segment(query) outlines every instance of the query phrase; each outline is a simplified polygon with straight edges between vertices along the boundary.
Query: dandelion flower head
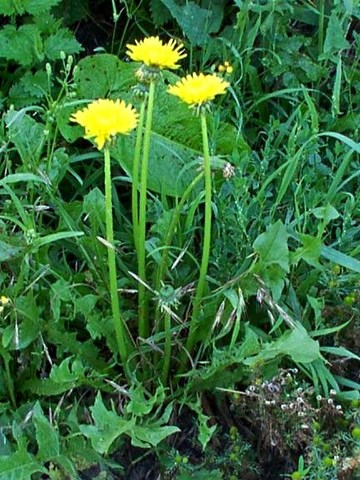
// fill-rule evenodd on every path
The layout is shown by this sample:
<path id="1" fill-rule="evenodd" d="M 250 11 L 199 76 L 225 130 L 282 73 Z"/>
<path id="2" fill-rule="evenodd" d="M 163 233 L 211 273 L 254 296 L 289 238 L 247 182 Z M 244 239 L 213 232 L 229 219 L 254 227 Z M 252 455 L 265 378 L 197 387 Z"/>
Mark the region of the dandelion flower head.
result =
<path id="1" fill-rule="evenodd" d="M 99 99 L 94 101 L 83 109 L 76 112 L 71 116 L 71 120 L 79 124 L 85 128 L 85 138 L 89 139 L 93 139 L 99 151 L 104 147 L 105 143 L 109 141 L 117 134 L 127 134 L 137 126 L 138 114 L 131 104 L 127 105 L 121 100 Z"/>
<path id="2" fill-rule="evenodd" d="M 183 45 L 178 43 L 173 39 L 166 43 L 163 43 L 158 36 L 150 36 L 141 41 L 135 41 L 135 45 L 127 44 L 127 54 L 133 61 L 140 61 L 147 66 L 162 69 L 166 68 L 169 69 L 176 69 L 180 67 L 178 63 L 181 59 L 185 58 L 187 55 L 183 49 Z"/>
<path id="3" fill-rule="evenodd" d="M 192 106 L 200 106 L 214 99 L 216 95 L 225 94 L 227 89 L 230 84 L 215 74 L 194 73 L 193 75 L 188 75 L 180 80 L 174 85 L 169 87 L 168 92 L 178 97 L 186 103 Z"/>

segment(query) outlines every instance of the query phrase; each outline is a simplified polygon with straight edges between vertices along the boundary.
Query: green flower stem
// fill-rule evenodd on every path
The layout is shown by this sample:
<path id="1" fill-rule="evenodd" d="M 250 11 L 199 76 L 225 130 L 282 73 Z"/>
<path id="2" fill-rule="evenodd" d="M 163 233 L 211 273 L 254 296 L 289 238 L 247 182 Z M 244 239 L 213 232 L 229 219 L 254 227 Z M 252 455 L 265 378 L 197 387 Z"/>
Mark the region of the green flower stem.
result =
<path id="1" fill-rule="evenodd" d="M 211 170 L 208 136 L 206 119 L 206 115 L 203 111 L 201 114 L 201 124 L 203 148 L 204 162 L 205 188 L 205 203 L 204 226 L 204 233 L 202 253 L 202 258 L 198 283 L 193 304 L 193 309 L 186 346 L 186 347 L 190 354 L 196 342 L 197 330 L 199 326 L 199 315 L 205 286 L 209 260 L 211 236 L 211 209 L 212 193 Z"/>
<path id="2" fill-rule="evenodd" d="M 104 153 L 104 165 L 105 187 L 106 219 L 106 237 L 108 244 L 108 259 L 109 281 L 111 300 L 112 311 L 117 342 L 121 361 L 124 367 L 128 356 L 126 342 L 126 332 L 123 319 L 120 314 L 119 299 L 118 295 L 115 251 L 114 242 L 113 223 L 112 200 L 112 187 L 111 176 L 110 153 L 109 148 L 105 146 Z"/>
<path id="3" fill-rule="evenodd" d="M 138 275 L 142 282 L 139 282 L 138 292 L 139 304 L 139 336 L 146 339 L 149 335 L 148 302 L 144 282 L 146 282 L 146 266 L 145 262 L 146 252 L 145 246 L 146 234 L 146 215 L 147 193 L 148 162 L 149 158 L 152 123 L 155 89 L 155 82 L 151 81 L 149 88 L 146 121 L 143 145 L 143 153 L 141 166 L 140 189 L 139 219 L 138 238 L 138 246 L 137 250 L 138 256 Z"/>
<path id="4" fill-rule="evenodd" d="M 168 377 L 171 357 L 171 318 L 169 313 L 165 312 L 164 322 L 165 344 L 164 353 L 164 357 L 162 373 L 162 381 L 163 385 L 166 385 Z"/>
<path id="5" fill-rule="evenodd" d="M 140 109 L 139 120 L 137 128 L 137 132 L 134 155 L 133 163 L 132 184 L 132 214 L 133 232 L 135 248 L 137 249 L 138 247 L 139 219 L 138 202 L 139 174 L 140 166 L 140 158 L 142 139 L 143 128 L 144 124 L 145 110 L 146 102 L 142 101 Z"/>

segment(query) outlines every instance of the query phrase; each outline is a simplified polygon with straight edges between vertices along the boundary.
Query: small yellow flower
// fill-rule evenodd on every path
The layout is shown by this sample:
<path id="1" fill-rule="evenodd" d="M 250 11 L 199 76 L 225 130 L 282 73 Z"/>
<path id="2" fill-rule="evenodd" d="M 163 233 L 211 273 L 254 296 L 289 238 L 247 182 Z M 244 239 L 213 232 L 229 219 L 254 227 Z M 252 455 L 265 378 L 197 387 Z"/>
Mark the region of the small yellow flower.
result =
<path id="1" fill-rule="evenodd" d="M 85 128 L 85 138 L 89 139 L 93 139 L 99 151 L 104 147 L 105 143 L 109 141 L 117 134 L 127 134 L 137 126 L 138 114 L 131 104 L 127 105 L 121 100 L 99 99 L 94 101 L 83 109 L 76 112 L 71 116 L 71 120 L 79 124 Z"/>
<path id="2" fill-rule="evenodd" d="M 7 305 L 10 301 L 11 300 L 7 297 L 3 295 L 1 296 L 0 297 L 0 301 L 1 305 Z"/>
<path id="3" fill-rule="evenodd" d="M 183 44 L 179 44 L 172 38 L 168 43 L 164 43 L 157 37 L 151 36 L 139 42 L 135 41 L 136 45 L 127 44 L 127 54 L 132 60 L 141 62 L 147 66 L 162 69 L 166 68 L 169 69 L 176 69 L 180 67 L 178 63 L 181 59 L 185 58 L 187 55 L 183 49 Z"/>
<path id="4" fill-rule="evenodd" d="M 218 68 L 218 72 L 222 73 L 231 74 L 233 72 L 233 68 L 229 61 L 225 61 L 224 64 L 219 65 Z"/>
<path id="5" fill-rule="evenodd" d="M 205 75 L 202 73 L 195 73 L 192 75 L 188 75 L 180 80 L 174 85 L 169 87 L 168 92 L 178 97 L 186 103 L 192 106 L 200 106 L 214 99 L 216 95 L 225 94 L 230 84 L 215 74 L 209 74 Z"/>

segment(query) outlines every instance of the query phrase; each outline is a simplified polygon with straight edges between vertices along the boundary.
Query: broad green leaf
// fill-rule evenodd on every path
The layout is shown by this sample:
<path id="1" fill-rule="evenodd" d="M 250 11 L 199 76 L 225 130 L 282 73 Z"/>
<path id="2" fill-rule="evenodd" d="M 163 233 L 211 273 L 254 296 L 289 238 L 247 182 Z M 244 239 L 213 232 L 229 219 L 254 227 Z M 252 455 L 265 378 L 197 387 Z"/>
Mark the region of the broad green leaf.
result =
<path id="1" fill-rule="evenodd" d="M 19 27 L 18 29 L 12 25 L 5 25 L 0 31 L 0 57 L 16 62 L 23 66 L 29 66 L 44 60 L 43 46 L 40 29 L 34 24 L 26 24 Z"/>
<path id="2" fill-rule="evenodd" d="M 61 1 L 62 0 L 20 0 L 21 3 L 22 1 L 25 5 L 25 11 L 33 15 L 38 15 L 49 10 L 54 6 L 58 5 Z"/>
<path id="3" fill-rule="evenodd" d="M 179 427 L 173 426 L 155 426 L 150 423 L 147 425 L 136 425 L 131 429 L 127 432 L 130 436 L 132 445 L 137 447 L 144 448 L 148 448 L 155 447 L 163 440 L 169 436 L 180 431 Z"/>
<path id="4" fill-rule="evenodd" d="M 314 216 L 319 219 L 322 219 L 326 225 L 332 220 L 339 218 L 340 214 L 332 205 L 329 204 L 324 207 L 321 207 L 315 208 L 311 211 Z"/>
<path id="5" fill-rule="evenodd" d="M 163 194 L 173 196 L 181 196 L 188 186 L 198 173 L 200 152 L 195 151 L 181 144 L 155 133 L 152 134 L 149 161 L 148 189 Z M 131 178 L 133 161 L 132 162 L 135 137 L 119 137 L 116 142 L 111 154 L 117 160 Z"/>
<path id="6" fill-rule="evenodd" d="M 89 438 L 94 449 L 101 454 L 107 454 L 112 443 L 122 435 L 132 430 L 135 425 L 135 419 L 127 420 L 120 417 L 117 413 L 112 410 L 107 410 L 103 402 L 101 394 L 98 393 L 93 407 L 90 408 L 95 424 L 94 426 L 80 425 L 80 431 L 88 438 Z"/>
<path id="7" fill-rule="evenodd" d="M 37 444 L 38 444 L 37 459 L 41 461 L 48 461 L 60 454 L 60 444 L 59 433 L 55 427 L 56 426 L 51 425 L 49 421 L 45 416 L 39 402 L 36 402 L 33 410 L 34 412 L 33 419 L 35 427 L 35 432 Z"/>
<path id="8" fill-rule="evenodd" d="M 279 219 L 275 224 L 271 225 L 266 232 L 260 235 L 255 241 L 253 245 L 254 250 L 258 253 L 261 263 L 266 266 L 276 264 L 280 266 L 284 271 L 289 272 L 289 254 L 287 242 L 288 234 L 285 227 Z"/>
<path id="9" fill-rule="evenodd" d="M 10 111 L 5 115 L 5 120 L 8 130 L 9 139 L 13 142 L 25 166 L 32 166 L 35 162 L 37 162 L 42 150 L 43 144 L 45 138 L 44 133 L 44 125 L 38 123 L 31 117 L 27 114 L 25 109 L 18 111 Z"/>
<path id="10" fill-rule="evenodd" d="M 96 187 L 89 192 L 89 193 L 84 196 L 83 203 L 83 212 L 89 216 L 90 222 L 94 223 L 95 219 L 101 224 L 99 225 L 105 225 L 105 197 L 102 191 L 97 187 Z"/>
<path id="11" fill-rule="evenodd" d="M 343 26 L 334 10 L 331 15 L 328 23 L 324 45 L 324 54 L 321 56 L 327 58 L 332 54 L 337 53 L 341 50 L 349 48 L 349 43 L 346 39 L 346 35 Z"/>
<path id="12" fill-rule="evenodd" d="M 321 254 L 322 242 L 321 238 L 305 234 L 300 234 L 299 237 L 303 245 L 294 251 L 291 256 L 292 262 L 296 263 L 302 260 L 313 266 L 317 268 L 322 268 L 322 265 L 318 262 Z"/>
<path id="13" fill-rule="evenodd" d="M 80 379 L 84 377 L 85 372 L 85 368 L 80 360 L 75 360 L 70 364 L 72 357 L 64 359 L 59 366 L 53 364 L 50 374 L 50 378 L 53 382 L 58 383 L 69 383 L 73 382 L 74 384 Z"/>
<path id="14" fill-rule="evenodd" d="M 167 86 L 166 82 L 160 82 L 156 88 L 156 99 L 153 117 L 153 128 L 150 153 L 148 175 L 148 189 L 171 196 L 179 196 L 197 175 L 202 155 L 202 138 L 199 118 L 195 117 L 186 105 L 167 92 Z M 82 99 L 88 99 L 104 97 L 122 98 L 126 101 L 133 102 L 131 95 L 131 88 L 136 82 L 134 74 L 138 66 L 132 63 L 121 62 L 115 55 L 101 54 L 94 56 L 88 57 L 80 61 L 75 75 L 78 97 Z M 239 135 L 235 127 L 229 124 L 223 123 L 212 134 L 212 143 L 216 154 L 231 154 L 235 149 L 240 153 L 249 151 L 249 147 Z M 135 132 L 130 135 L 118 137 L 111 151 L 112 157 L 116 159 L 131 178 L 132 173 L 135 137 Z M 66 105 L 57 115 L 58 126 L 63 136 L 69 141 L 73 141 L 83 135 L 84 130 L 69 123 L 69 115 L 79 108 L 83 108 L 83 104 L 78 101 Z M 174 73 L 164 72 L 164 79 L 168 82 L 174 83 L 179 79 Z M 97 75 L 100 70 L 104 75 Z"/>
<path id="15" fill-rule="evenodd" d="M 67 55 L 78 53 L 82 50 L 81 44 L 76 40 L 73 33 L 68 29 L 64 28 L 60 28 L 56 33 L 50 35 L 44 42 L 44 52 L 46 57 L 50 60 L 60 60 L 60 53 L 63 52 Z"/>
<path id="16" fill-rule="evenodd" d="M 264 344 L 262 349 L 259 354 L 244 361 L 247 365 L 252 366 L 264 361 L 270 360 L 285 355 L 290 356 L 294 362 L 303 363 L 310 363 L 320 358 L 321 358 L 319 343 L 311 338 L 305 329 L 299 323 L 295 329 L 286 332 L 277 340 L 271 343 Z"/>
<path id="17" fill-rule="evenodd" d="M 144 415 L 149 414 L 155 405 L 160 404 L 164 401 L 165 396 L 164 387 L 159 385 L 156 390 L 155 395 L 148 397 L 145 396 L 145 392 L 144 388 L 142 384 L 138 384 L 133 388 L 131 389 L 130 394 L 131 399 L 130 400 L 126 407 L 126 412 L 133 414 L 140 417 Z"/>
<path id="18" fill-rule="evenodd" d="M 42 463 L 35 460 L 34 456 L 26 451 L 25 447 L 21 446 L 17 451 L 9 456 L 4 457 L 0 456 L 0 480 L 30 480 L 35 473 L 47 473 L 47 469 L 42 464 Z"/>

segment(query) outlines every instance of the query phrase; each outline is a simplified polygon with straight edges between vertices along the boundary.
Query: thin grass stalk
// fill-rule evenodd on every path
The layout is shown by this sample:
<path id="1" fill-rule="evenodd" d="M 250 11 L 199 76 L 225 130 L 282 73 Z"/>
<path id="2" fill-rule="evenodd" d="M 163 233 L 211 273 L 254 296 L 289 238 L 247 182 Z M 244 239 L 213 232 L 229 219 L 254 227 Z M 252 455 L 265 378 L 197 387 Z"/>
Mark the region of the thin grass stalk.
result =
<path id="1" fill-rule="evenodd" d="M 210 158 L 208 135 L 206 119 L 206 115 L 203 111 L 201 114 L 201 125 L 203 149 L 204 163 L 205 189 L 205 202 L 204 225 L 204 233 L 202 253 L 202 258 L 198 283 L 193 304 L 193 310 L 190 323 L 189 334 L 187 339 L 186 348 L 190 354 L 196 342 L 196 335 L 199 324 L 199 317 L 206 281 L 206 277 L 208 268 L 210 252 L 211 233 L 212 213 L 211 209 L 212 195 L 211 167 Z"/>
<path id="2" fill-rule="evenodd" d="M 120 358 L 124 368 L 125 366 L 128 355 L 126 343 L 126 332 L 123 319 L 120 313 L 119 299 L 117 285 L 117 277 L 115 251 L 114 242 L 113 223 L 112 200 L 112 189 L 111 174 L 110 153 L 109 148 L 105 146 L 104 153 L 104 166 L 105 188 L 106 220 L 106 237 L 108 244 L 107 248 L 108 254 L 109 285 L 114 326 Z"/>
<path id="3" fill-rule="evenodd" d="M 146 233 L 146 215 L 147 193 L 148 164 L 150 149 L 151 132 L 155 91 L 155 82 L 151 81 L 149 88 L 146 121 L 143 145 L 143 153 L 141 166 L 140 189 L 139 217 L 138 240 L 138 275 L 142 282 L 139 282 L 138 290 L 139 324 L 139 336 L 143 338 L 148 338 L 150 329 L 148 314 L 148 300 L 144 283 L 146 282 L 146 251 L 145 247 Z"/>
<path id="4" fill-rule="evenodd" d="M 142 140 L 143 129 L 144 123 L 146 102 L 144 100 L 141 104 L 136 139 L 134 155 L 133 163 L 132 182 L 132 216 L 133 232 L 134 242 L 136 250 L 138 249 L 139 219 L 138 195 L 139 183 L 140 159 Z"/>

